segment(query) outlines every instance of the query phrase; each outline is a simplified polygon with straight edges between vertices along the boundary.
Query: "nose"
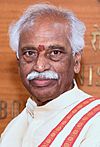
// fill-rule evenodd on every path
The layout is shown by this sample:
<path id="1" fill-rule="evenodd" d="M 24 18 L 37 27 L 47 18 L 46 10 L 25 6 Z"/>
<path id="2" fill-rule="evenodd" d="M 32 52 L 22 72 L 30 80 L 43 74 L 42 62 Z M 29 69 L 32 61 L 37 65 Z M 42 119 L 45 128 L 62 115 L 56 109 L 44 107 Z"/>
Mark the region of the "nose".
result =
<path id="1" fill-rule="evenodd" d="M 47 59 L 44 55 L 40 54 L 39 55 L 36 62 L 33 67 L 35 71 L 40 72 L 42 72 L 50 69 L 50 64 L 48 60 L 50 59 Z"/>

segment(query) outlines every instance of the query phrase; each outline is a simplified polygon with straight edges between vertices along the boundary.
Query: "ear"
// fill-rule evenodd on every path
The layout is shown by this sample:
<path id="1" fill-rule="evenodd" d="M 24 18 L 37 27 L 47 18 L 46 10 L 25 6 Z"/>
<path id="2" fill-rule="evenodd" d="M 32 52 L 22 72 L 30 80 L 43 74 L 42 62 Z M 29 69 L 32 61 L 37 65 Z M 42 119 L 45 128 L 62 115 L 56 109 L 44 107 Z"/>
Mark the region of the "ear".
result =
<path id="1" fill-rule="evenodd" d="M 18 66 L 19 68 L 19 58 L 17 54 L 16 53 L 16 57 Z"/>
<path id="2" fill-rule="evenodd" d="M 75 63 L 74 67 L 74 71 L 75 73 L 79 73 L 80 69 L 81 56 L 81 52 L 79 52 L 75 54 L 74 59 Z"/>

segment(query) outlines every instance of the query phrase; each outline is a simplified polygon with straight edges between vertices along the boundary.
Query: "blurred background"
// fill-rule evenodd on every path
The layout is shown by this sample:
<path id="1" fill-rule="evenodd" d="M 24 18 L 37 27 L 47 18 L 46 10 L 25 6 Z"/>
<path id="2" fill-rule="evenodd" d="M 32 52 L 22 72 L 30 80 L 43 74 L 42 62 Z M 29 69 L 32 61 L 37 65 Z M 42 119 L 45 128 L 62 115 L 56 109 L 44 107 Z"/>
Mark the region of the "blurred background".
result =
<path id="1" fill-rule="evenodd" d="M 83 55 L 82 60 L 82 66 L 79 75 L 76 75 L 76 79 L 80 88 L 86 92 L 97 97 L 100 97 L 100 0 L 51 0 L 47 1 L 35 0 L 0 0 L 0 134 L 4 129 L 9 121 L 19 114 L 25 106 L 26 101 L 27 99 L 30 95 L 22 85 L 18 71 L 18 67 L 15 53 L 10 49 L 9 45 L 8 28 L 10 24 L 14 21 L 16 21 L 27 7 L 32 4 L 36 3 L 45 2 L 49 3 L 69 9 L 71 9 L 86 25 L 87 31 L 86 29 L 85 42 L 85 46 Z"/>

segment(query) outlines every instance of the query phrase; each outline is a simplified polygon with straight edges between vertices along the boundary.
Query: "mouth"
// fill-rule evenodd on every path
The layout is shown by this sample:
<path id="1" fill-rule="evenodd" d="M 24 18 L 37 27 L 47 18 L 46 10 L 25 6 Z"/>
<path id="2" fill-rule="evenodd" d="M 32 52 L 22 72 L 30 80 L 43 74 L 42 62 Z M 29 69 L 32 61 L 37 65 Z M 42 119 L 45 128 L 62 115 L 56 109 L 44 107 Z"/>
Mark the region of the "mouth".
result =
<path id="1" fill-rule="evenodd" d="M 37 78 L 39 79 L 35 79 L 30 81 L 32 85 L 33 86 L 38 87 L 42 87 L 40 88 L 45 87 L 51 85 L 57 80 L 53 79 L 45 79 Z"/>

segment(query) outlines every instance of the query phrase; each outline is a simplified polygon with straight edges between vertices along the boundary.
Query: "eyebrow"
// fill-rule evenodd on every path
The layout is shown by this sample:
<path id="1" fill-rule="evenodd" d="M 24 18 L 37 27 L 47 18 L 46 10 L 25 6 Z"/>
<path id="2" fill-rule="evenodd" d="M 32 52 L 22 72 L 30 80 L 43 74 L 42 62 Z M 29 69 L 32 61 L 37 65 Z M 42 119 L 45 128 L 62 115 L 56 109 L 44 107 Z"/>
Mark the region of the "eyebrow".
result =
<path id="1" fill-rule="evenodd" d="M 62 50 L 65 51 L 65 47 L 60 45 L 51 45 L 47 47 L 50 49 L 57 49 L 57 48 Z"/>
<path id="2" fill-rule="evenodd" d="M 54 44 L 56 45 L 50 45 L 44 48 L 53 49 L 61 49 L 62 51 L 66 51 L 65 47 L 60 45 Z M 21 49 L 22 51 L 30 49 L 37 50 L 37 47 L 36 47 L 32 45 L 25 45 L 27 46 L 23 46 Z"/>
<path id="3" fill-rule="evenodd" d="M 22 51 L 30 49 L 36 50 L 36 47 L 34 46 L 29 45 L 31 46 L 26 45 L 28 46 L 23 46 L 21 49 Z"/>

